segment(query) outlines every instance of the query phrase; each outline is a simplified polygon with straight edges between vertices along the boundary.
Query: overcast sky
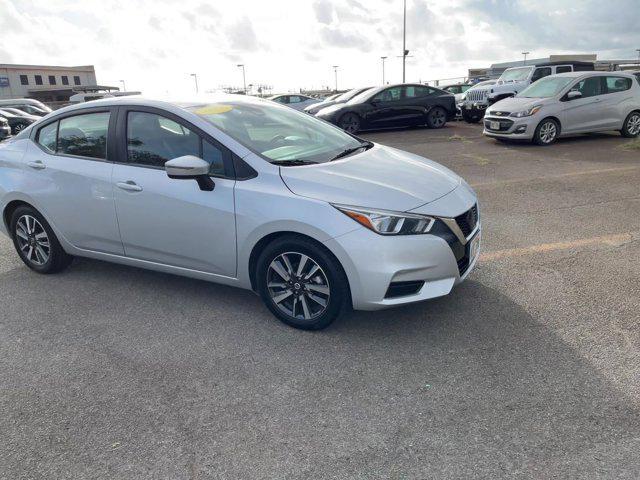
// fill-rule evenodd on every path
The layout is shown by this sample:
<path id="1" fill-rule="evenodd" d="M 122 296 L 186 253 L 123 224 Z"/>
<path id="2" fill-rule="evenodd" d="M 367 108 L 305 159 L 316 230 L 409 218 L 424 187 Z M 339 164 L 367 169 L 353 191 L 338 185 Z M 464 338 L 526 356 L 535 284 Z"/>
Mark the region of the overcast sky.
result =
<path id="1" fill-rule="evenodd" d="M 402 0 L 81 0 L 0 0 L 0 63 L 71 65 L 95 64 L 99 84 L 118 85 L 123 78 L 128 88 L 150 93 L 193 91 L 193 80 L 188 74 L 197 72 L 201 91 L 229 85 L 242 86 L 242 75 L 237 63 L 246 64 L 247 83 L 272 85 L 277 92 L 334 85 L 333 65 L 338 65 L 338 88 L 381 84 L 381 56 L 388 56 L 385 79 L 393 83 L 401 79 L 402 23 Z M 407 47 L 413 56 L 407 60 L 407 81 L 465 76 L 469 67 L 483 67 L 496 62 L 520 59 L 522 50 L 529 50 L 534 58 L 556 53 L 597 53 L 599 58 L 635 58 L 640 47 L 640 0 L 512 0 L 407 0 Z"/>

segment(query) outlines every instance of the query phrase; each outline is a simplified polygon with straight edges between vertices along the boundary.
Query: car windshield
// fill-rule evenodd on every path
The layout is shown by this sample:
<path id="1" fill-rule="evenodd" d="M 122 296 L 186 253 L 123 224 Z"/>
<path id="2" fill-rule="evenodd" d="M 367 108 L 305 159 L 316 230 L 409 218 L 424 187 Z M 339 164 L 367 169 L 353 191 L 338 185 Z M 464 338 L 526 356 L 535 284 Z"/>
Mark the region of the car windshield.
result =
<path id="1" fill-rule="evenodd" d="M 517 97 L 530 98 L 546 98 L 555 96 L 559 93 L 574 79 L 571 77 L 560 77 L 550 76 L 542 79 L 532 84 L 517 95 Z"/>
<path id="2" fill-rule="evenodd" d="M 209 104 L 191 105 L 185 108 L 196 114 L 251 150 L 259 154 L 271 163 L 286 165 L 299 165 L 328 162 L 336 158 L 369 146 L 363 143 L 336 127 L 313 117 L 284 106 L 263 101 L 237 101 L 232 100 Z"/>
<path id="3" fill-rule="evenodd" d="M 518 68 L 514 68 L 510 69 L 504 71 L 499 79 L 501 81 L 519 81 L 527 79 L 527 78 L 533 67 L 522 67 Z"/>
<path id="4" fill-rule="evenodd" d="M 343 103 L 348 101 L 363 92 L 364 91 L 360 88 L 356 88 L 346 92 L 342 94 L 335 98 L 336 103 Z"/>
<path id="5" fill-rule="evenodd" d="M 373 87 L 366 90 L 356 95 L 347 102 L 349 104 L 357 104 L 361 103 L 371 97 L 376 93 L 383 90 L 386 87 Z"/>

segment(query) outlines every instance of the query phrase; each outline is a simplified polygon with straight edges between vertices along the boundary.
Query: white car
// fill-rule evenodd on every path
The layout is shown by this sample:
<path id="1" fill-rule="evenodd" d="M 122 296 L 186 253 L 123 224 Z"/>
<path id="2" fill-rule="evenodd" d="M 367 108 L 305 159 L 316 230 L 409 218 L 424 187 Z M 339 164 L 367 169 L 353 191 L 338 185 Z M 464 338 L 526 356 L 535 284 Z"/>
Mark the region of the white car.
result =
<path id="1" fill-rule="evenodd" d="M 19 257 L 31 270 L 51 274 L 67 267 L 73 256 L 88 257 L 221 283 L 256 291 L 274 315 L 287 324 L 303 329 L 322 329 L 348 308 L 372 310 L 444 296 L 467 276 L 478 258 L 481 231 L 476 194 L 459 176 L 433 161 L 393 148 L 364 141 L 314 117 L 265 100 L 239 95 L 169 102 L 130 97 L 107 99 L 62 108 L 0 145 L 0 229 L 12 238 Z"/>
<path id="2" fill-rule="evenodd" d="M 501 100 L 487 109 L 484 120 L 484 135 L 502 140 L 515 139 L 531 140 L 540 145 L 549 145 L 561 136 L 604 131 L 620 131 L 623 136 L 631 138 L 640 135 L 640 84 L 634 75 L 621 72 L 572 72 L 547 77 L 531 85 L 515 97 Z"/>
<path id="3" fill-rule="evenodd" d="M 299 94 L 288 94 L 284 95 L 276 95 L 268 98 L 271 100 L 281 104 L 286 105 L 296 110 L 303 111 L 307 107 L 316 104 L 323 102 L 321 101 L 323 100 L 310 97 L 305 95 Z"/>

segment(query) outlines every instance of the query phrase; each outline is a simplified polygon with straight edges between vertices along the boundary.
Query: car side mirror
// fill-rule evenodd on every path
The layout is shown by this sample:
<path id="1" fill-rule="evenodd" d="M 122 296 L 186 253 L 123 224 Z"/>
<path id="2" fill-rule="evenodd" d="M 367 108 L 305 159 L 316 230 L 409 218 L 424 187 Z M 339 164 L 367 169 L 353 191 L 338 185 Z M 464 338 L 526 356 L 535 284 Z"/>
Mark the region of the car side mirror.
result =
<path id="1" fill-rule="evenodd" d="M 582 97 L 582 93 L 579 91 L 569 91 L 567 95 L 567 100 L 571 101 L 572 100 L 577 99 Z"/>
<path id="2" fill-rule="evenodd" d="M 212 191 L 215 185 L 209 174 L 210 167 L 208 163 L 200 158 L 192 155 L 185 155 L 165 162 L 165 170 L 168 177 L 172 179 L 183 180 L 196 180 L 201 190 L 206 191 Z"/>

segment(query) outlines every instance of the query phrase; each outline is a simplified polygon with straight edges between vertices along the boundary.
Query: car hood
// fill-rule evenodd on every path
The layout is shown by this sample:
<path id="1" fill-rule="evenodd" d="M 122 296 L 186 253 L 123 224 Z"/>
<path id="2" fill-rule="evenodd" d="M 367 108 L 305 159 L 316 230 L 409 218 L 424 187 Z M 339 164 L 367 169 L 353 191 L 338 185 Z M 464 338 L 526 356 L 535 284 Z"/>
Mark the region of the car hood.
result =
<path id="1" fill-rule="evenodd" d="M 549 99 L 541 98 L 512 97 L 501 100 L 495 103 L 489 108 L 487 114 L 496 111 L 504 111 L 515 112 L 529 109 L 535 105 L 542 105 L 548 102 Z"/>
<path id="2" fill-rule="evenodd" d="M 298 195 L 339 204 L 399 211 L 406 211 L 434 201 L 455 189 L 460 183 L 460 177 L 445 167 L 422 157 L 386 146 L 375 145 L 369 150 L 337 161 L 316 165 L 296 167 L 281 167 L 281 176 L 284 182 L 291 191 Z"/>
<path id="3" fill-rule="evenodd" d="M 332 100 L 330 101 L 324 101 L 310 105 L 309 106 L 305 108 L 305 111 L 313 110 L 317 110 L 334 105 L 336 102 Z"/>

